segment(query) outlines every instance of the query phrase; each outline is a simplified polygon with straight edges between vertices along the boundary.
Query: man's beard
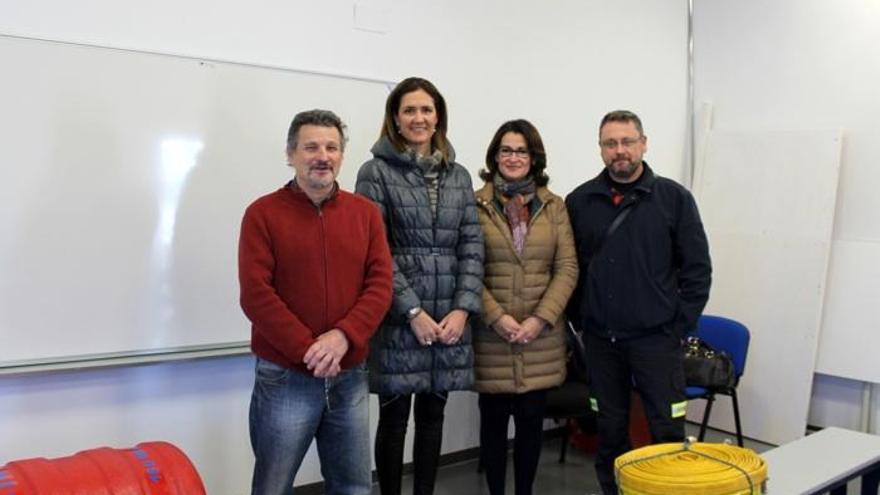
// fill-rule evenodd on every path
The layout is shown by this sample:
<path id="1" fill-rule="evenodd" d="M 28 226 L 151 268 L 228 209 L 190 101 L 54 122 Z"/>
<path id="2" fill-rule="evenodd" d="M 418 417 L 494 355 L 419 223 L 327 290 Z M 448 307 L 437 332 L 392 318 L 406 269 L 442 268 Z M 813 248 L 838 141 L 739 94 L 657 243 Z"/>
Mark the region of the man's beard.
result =
<path id="1" fill-rule="evenodd" d="M 636 162 L 632 160 L 627 160 L 627 165 L 623 167 L 616 166 L 615 164 L 623 160 L 616 160 L 607 166 L 610 175 L 615 179 L 621 181 L 625 181 L 632 178 L 637 171 L 639 167 L 640 162 Z"/>

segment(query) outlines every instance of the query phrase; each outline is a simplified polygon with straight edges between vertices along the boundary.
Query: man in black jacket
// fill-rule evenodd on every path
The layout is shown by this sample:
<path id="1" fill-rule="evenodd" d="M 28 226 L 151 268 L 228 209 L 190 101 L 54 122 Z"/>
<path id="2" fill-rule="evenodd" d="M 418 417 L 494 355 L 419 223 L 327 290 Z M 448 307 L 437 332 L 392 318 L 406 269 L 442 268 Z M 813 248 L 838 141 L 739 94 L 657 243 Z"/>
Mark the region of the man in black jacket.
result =
<path id="1" fill-rule="evenodd" d="M 587 354 L 591 375 L 591 406 L 597 412 L 599 440 L 596 469 L 604 494 L 617 494 L 613 462 L 616 457 L 631 449 L 628 430 L 631 391 L 634 385 L 641 395 L 654 443 L 683 441 L 686 403 L 681 344 L 681 338 L 694 327 L 708 298 L 711 279 L 711 267 L 706 236 L 692 195 L 681 184 L 656 175 L 642 158 L 647 149 L 647 140 L 639 117 L 630 111 L 609 112 L 600 122 L 599 143 L 605 168 L 598 176 L 575 189 L 566 199 L 574 233 L 581 270 L 577 289 L 569 304 L 569 316 L 575 326 L 587 333 Z"/>

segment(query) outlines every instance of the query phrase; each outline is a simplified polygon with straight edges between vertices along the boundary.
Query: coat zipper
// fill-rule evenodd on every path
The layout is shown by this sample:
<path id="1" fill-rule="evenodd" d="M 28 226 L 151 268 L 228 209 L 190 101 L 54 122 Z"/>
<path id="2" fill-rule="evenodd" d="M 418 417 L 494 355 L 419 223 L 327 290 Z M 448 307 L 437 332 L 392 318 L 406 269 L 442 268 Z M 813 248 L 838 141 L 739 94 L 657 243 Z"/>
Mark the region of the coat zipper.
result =
<path id="1" fill-rule="evenodd" d="M 321 206 L 316 206 L 318 218 L 320 223 L 321 242 L 322 252 L 322 264 L 324 281 L 323 294 L 323 306 L 322 331 L 328 331 L 328 305 L 329 279 L 327 261 L 327 248 L 325 222 L 323 211 Z"/>
<path id="2" fill-rule="evenodd" d="M 437 260 L 438 252 L 435 251 L 436 247 L 437 221 L 438 214 L 440 207 L 442 186 L 441 181 L 445 176 L 442 171 L 438 174 L 437 183 L 437 203 L 433 209 L 431 207 L 429 186 L 421 169 L 417 165 L 415 168 L 417 173 L 421 178 L 428 201 L 428 206 L 432 219 L 432 237 L 431 256 L 433 263 L 433 293 L 434 297 L 433 312 L 436 313 L 436 301 L 438 298 L 438 267 Z M 428 347 L 431 354 L 431 370 L 436 369 L 435 363 L 436 355 L 434 351 L 434 347 Z M 434 373 L 432 372 L 430 378 L 430 382 L 431 390 L 434 390 Z M 422 309 L 427 312 L 427 307 Z M 436 314 L 431 316 L 435 318 Z"/>

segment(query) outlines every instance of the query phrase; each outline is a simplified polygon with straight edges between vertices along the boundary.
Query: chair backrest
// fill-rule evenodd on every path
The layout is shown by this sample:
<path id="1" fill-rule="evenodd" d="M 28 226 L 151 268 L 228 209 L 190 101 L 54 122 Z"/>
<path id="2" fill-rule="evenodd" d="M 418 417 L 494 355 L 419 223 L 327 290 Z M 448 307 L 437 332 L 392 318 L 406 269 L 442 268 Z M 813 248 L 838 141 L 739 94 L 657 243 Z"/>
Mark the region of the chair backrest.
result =
<path id="1" fill-rule="evenodd" d="M 576 381 L 585 384 L 589 384 L 589 375 L 587 363 L 585 346 L 582 334 L 575 329 L 573 325 L 569 322 L 566 326 L 566 336 L 568 349 L 567 372 L 567 376 L 566 381 Z"/>
<path id="2" fill-rule="evenodd" d="M 544 417 L 557 419 L 589 416 L 593 414 L 590 408 L 589 401 L 590 391 L 588 386 L 589 382 L 586 360 L 586 353 L 581 333 L 575 330 L 572 325 L 568 324 L 566 330 L 568 348 L 567 375 L 565 380 L 560 386 L 548 389 Z"/>
<path id="3" fill-rule="evenodd" d="M 696 335 L 718 351 L 723 351 L 729 354 L 733 362 L 737 378 L 741 377 L 744 372 L 750 338 L 749 330 L 742 324 L 734 320 L 718 316 L 704 315 L 699 318 Z"/>

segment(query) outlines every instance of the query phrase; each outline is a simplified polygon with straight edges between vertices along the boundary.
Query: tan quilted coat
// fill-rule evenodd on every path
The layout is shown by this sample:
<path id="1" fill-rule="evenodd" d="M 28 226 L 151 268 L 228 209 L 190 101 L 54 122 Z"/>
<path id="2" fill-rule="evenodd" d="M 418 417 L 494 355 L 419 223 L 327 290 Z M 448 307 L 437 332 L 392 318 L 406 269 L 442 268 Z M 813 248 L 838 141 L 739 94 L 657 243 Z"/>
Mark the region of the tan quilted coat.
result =
<path id="1" fill-rule="evenodd" d="M 538 188 L 535 200 L 539 205 L 531 217 L 525 246 L 521 257 L 516 255 L 511 232 L 505 216 L 494 199 L 494 185 L 488 183 L 476 193 L 479 217 L 485 244 L 485 266 L 482 320 L 476 323 L 474 337 L 476 391 L 484 393 L 520 393 L 554 387 L 564 381 L 566 370 L 566 357 L 564 325 L 564 309 L 578 279 L 577 259 L 571 227 L 563 200 L 544 187 Z M 521 322 L 531 314 L 551 323 L 535 340 L 524 345 L 507 343 L 489 325 L 506 313 Z"/>

